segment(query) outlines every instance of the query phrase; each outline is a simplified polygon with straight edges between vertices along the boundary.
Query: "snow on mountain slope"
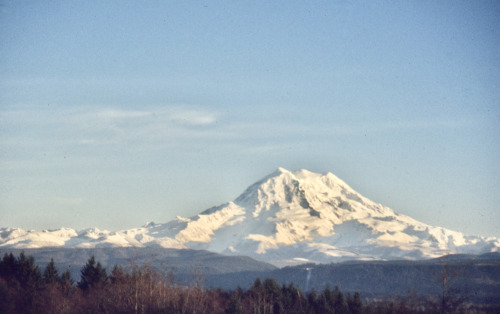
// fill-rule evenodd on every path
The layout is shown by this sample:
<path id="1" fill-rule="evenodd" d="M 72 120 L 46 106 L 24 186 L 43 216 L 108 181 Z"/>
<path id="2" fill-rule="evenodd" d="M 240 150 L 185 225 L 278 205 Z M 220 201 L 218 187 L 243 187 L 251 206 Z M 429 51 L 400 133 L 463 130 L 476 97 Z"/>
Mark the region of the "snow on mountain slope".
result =
<path id="1" fill-rule="evenodd" d="M 391 209 L 371 201 L 355 191 L 343 181 L 330 173 L 324 175 L 302 170 L 293 172 L 280 168 L 275 172 L 252 185 L 234 201 L 207 210 L 191 218 L 180 217 L 164 224 L 151 223 L 139 228 L 113 232 L 89 229 L 78 232 L 67 228 L 41 232 L 7 228 L 0 229 L 0 247 L 25 248 L 34 248 L 54 246 L 65 247 L 124 247 L 159 246 L 173 248 L 204 249 L 224 254 L 247 255 L 259 260 L 268 261 L 280 266 L 306 262 L 320 262 L 325 263 L 349 259 L 418 259 L 435 257 L 451 253 L 478 253 L 499 251 L 500 239 L 466 236 L 461 233 L 425 224 L 395 212 Z"/>

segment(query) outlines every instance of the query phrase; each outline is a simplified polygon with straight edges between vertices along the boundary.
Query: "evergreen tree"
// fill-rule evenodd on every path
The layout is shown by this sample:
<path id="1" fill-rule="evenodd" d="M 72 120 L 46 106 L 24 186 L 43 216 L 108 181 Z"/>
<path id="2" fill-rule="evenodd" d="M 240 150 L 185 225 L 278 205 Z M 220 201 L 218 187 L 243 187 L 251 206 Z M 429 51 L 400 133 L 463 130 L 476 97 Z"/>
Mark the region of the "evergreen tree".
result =
<path id="1" fill-rule="evenodd" d="M 332 311 L 331 309 L 334 303 L 334 296 L 328 284 L 323 291 L 321 293 L 319 299 L 320 304 L 321 312 L 327 313 Z"/>
<path id="2" fill-rule="evenodd" d="M 115 265 L 109 277 L 110 282 L 113 284 L 120 284 L 125 282 L 127 277 L 126 274 L 121 266 L 117 265 Z"/>
<path id="3" fill-rule="evenodd" d="M 92 288 L 99 287 L 103 285 L 107 282 L 107 275 L 105 270 L 99 262 L 96 263 L 94 255 L 88 260 L 87 264 L 82 267 L 81 272 L 81 279 L 78 283 L 78 287 L 83 290 L 86 291 Z"/>
<path id="4" fill-rule="evenodd" d="M 265 306 L 265 302 L 264 287 L 260 278 L 257 278 L 254 282 L 254 283 L 248 292 L 253 304 L 251 305 L 254 307 L 254 311 L 259 312 L 264 312 Z"/>
<path id="5" fill-rule="evenodd" d="M 225 313 L 230 314 L 236 314 L 243 313 L 243 306 L 241 300 L 243 293 L 241 287 L 237 286 L 239 287 L 231 293 L 230 297 L 229 302 L 225 310 Z"/>
<path id="6" fill-rule="evenodd" d="M 316 291 L 315 288 L 312 288 L 307 294 L 307 299 L 308 305 L 310 309 L 310 312 L 316 313 L 320 313 L 320 311 L 318 307 L 318 296 Z"/>
<path id="7" fill-rule="evenodd" d="M 281 289 L 279 285 L 275 279 L 270 278 L 266 278 L 263 284 L 266 297 L 267 300 L 271 300 L 273 301 L 279 299 L 281 295 Z"/>
<path id="8" fill-rule="evenodd" d="M 42 282 L 42 276 L 39 267 L 35 265 L 34 259 L 32 256 L 28 257 L 25 256 L 24 252 L 21 252 L 17 262 L 17 272 L 16 276 L 20 283 L 22 287 L 34 290 L 40 286 Z"/>
<path id="9" fill-rule="evenodd" d="M 265 293 L 265 304 L 271 308 L 273 313 L 281 313 L 283 308 L 281 300 L 281 289 L 279 285 L 275 279 L 270 278 L 266 278 L 263 284 Z"/>
<path id="10" fill-rule="evenodd" d="M 48 263 L 43 274 L 43 282 L 46 284 L 52 284 L 57 282 L 60 280 L 57 268 L 55 266 L 53 258 L 51 258 L 51 260 L 49 264 Z"/>
<path id="11" fill-rule="evenodd" d="M 18 264 L 16 259 L 12 253 L 9 254 L 5 253 L 3 258 L 0 262 L 0 277 L 4 278 L 5 280 L 9 280 L 17 274 Z"/>
<path id="12" fill-rule="evenodd" d="M 70 271 L 67 269 L 61 274 L 60 281 L 60 288 L 64 296 L 69 296 L 71 292 L 72 292 L 74 287 L 73 284 L 74 283 L 71 277 Z"/>
<path id="13" fill-rule="evenodd" d="M 254 282 L 250 290 L 255 292 L 257 293 L 261 293 L 263 289 L 263 287 L 262 282 L 260 278 L 257 278 Z"/>
<path id="14" fill-rule="evenodd" d="M 350 312 L 354 314 L 362 313 L 363 311 L 363 305 L 359 292 L 355 292 L 354 295 L 355 296 L 348 295 L 347 302 L 349 309 Z"/>
<path id="15" fill-rule="evenodd" d="M 287 287 L 284 283 L 281 288 L 281 301 L 284 309 L 292 309 L 298 312 L 300 308 L 302 308 L 303 303 L 305 303 L 305 300 L 300 289 L 293 284 L 294 283 L 289 283 Z"/>
<path id="16" fill-rule="evenodd" d="M 342 292 L 341 291 L 337 285 L 332 293 L 333 297 L 333 308 L 335 312 L 338 312 L 342 313 L 347 312 L 347 303 Z"/>

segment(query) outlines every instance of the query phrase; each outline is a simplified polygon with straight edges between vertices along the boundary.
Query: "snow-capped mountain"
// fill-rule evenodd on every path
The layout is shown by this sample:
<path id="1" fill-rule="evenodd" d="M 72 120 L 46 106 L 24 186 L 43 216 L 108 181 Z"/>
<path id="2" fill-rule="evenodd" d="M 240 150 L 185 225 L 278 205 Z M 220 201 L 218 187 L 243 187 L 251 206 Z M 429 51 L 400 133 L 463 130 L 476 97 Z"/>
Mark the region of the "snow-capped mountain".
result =
<path id="1" fill-rule="evenodd" d="M 87 229 L 78 232 L 72 229 L 47 230 L 40 232 L 9 228 L 0 229 L 0 247 L 21 248 L 62 247 L 127 247 L 160 246 L 170 248 L 204 249 L 215 252 L 232 255 L 245 255 L 280 266 L 308 262 L 326 263 L 349 259 L 419 259 L 435 257 L 452 253 L 479 253 L 499 251 L 500 239 L 471 236 L 422 223 L 382 205 L 373 202 L 359 194 L 344 182 L 331 173 L 323 175 L 303 170 L 293 172 L 281 168 L 252 185 L 234 201 L 206 210 L 191 218 L 179 218 L 163 224 L 150 223 L 140 228 L 112 232 L 95 229 Z"/>

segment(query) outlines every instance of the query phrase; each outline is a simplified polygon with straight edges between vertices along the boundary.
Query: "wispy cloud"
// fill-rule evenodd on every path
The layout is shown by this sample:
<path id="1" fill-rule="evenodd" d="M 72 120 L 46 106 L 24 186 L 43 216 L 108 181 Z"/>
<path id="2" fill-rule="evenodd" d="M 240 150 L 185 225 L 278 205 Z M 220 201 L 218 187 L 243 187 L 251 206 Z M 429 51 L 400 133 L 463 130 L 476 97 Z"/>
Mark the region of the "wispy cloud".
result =
<path id="1" fill-rule="evenodd" d="M 208 125 L 212 124 L 216 122 L 216 116 L 214 113 L 210 112 L 197 111 L 193 110 L 189 110 L 187 111 L 182 111 L 171 114 L 168 117 L 170 121 L 176 122 L 189 125 Z"/>
<path id="2" fill-rule="evenodd" d="M 292 116 L 282 119 L 273 118 L 272 114 L 264 120 L 249 117 L 235 117 L 227 114 L 221 116 L 217 111 L 191 106 L 179 106 L 170 106 L 144 107 L 144 109 L 94 106 L 74 108 L 28 107 L 6 109 L 0 112 L 0 130 L 3 134 L 0 141 L 6 152 L 11 147 L 19 147 L 18 151 L 30 151 L 55 149 L 59 151 L 69 149 L 73 146 L 80 146 L 90 152 L 90 147 L 99 146 L 104 149 L 108 146 L 133 145 L 134 149 L 148 149 L 171 144 L 186 145 L 201 140 L 207 143 L 224 143 L 228 148 L 232 147 L 239 150 L 250 149 L 252 153 L 266 153 L 283 150 L 295 143 L 329 140 L 333 137 L 346 136 L 363 136 L 367 133 L 381 134 L 398 130 L 414 131 L 459 128 L 470 125 L 470 121 L 460 121 L 441 119 L 402 121 L 378 121 L 373 123 L 337 122 L 319 122 L 312 125 Z"/>
<path id="3" fill-rule="evenodd" d="M 131 119 L 145 117 L 150 116 L 153 114 L 151 112 L 147 111 L 132 111 L 120 110 L 112 109 L 108 109 L 106 110 L 102 110 L 97 112 L 96 115 L 97 118 L 108 120 L 127 119 Z"/>
<path id="4" fill-rule="evenodd" d="M 85 137 L 79 141 L 83 144 L 98 144 L 103 142 L 118 141 L 151 141 L 164 139 L 203 138 L 214 135 L 214 131 L 210 128 L 217 120 L 217 114 L 211 111 L 175 106 L 173 107 L 164 107 L 150 108 L 146 110 L 106 109 L 98 109 L 94 111 L 87 111 L 75 117 L 76 124 L 85 135 Z"/>
<path id="5" fill-rule="evenodd" d="M 204 110 L 200 110 L 178 107 L 168 107 L 164 108 L 161 107 L 148 110 L 137 111 L 137 110 L 109 109 L 100 109 L 94 112 L 94 111 L 87 112 L 84 116 L 87 119 L 97 118 L 102 121 L 116 121 L 114 122 L 123 121 L 140 120 L 146 118 L 153 120 L 164 122 L 170 122 L 174 124 L 193 125 L 209 125 L 215 123 L 217 119 L 217 115 L 215 112 Z"/>
<path id="6" fill-rule="evenodd" d="M 0 109 L 0 145 L 2 150 L 9 153 L 4 154 L 4 161 L 25 159 L 32 160 L 38 157 L 59 156 L 63 158 L 69 152 L 81 152 L 89 155 L 98 153 L 93 149 L 106 150 L 110 147 L 114 147 L 114 151 L 130 147 L 136 150 L 153 149 L 167 145 L 189 145 L 190 141 L 203 140 L 211 140 L 227 137 L 227 132 L 222 130 L 221 125 L 217 123 L 220 116 L 216 111 L 204 109 L 193 106 L 150 106 L 143 109 L 93 106 L 81 107 L 30 106 L 26 105 Z"/>

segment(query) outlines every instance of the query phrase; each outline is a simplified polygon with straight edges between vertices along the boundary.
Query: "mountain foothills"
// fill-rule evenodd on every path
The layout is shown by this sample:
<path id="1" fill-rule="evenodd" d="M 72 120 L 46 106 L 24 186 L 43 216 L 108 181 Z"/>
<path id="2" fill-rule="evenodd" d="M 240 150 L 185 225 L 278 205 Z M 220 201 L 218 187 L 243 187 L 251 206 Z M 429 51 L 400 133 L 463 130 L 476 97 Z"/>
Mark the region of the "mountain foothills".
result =
<path id="1" fill-rule="evenodd" d="M 152 247 L 201 249 L 228 255 L 244 255 L 279 266 L 307 263 L 327 263 L 348 260 L 392 260 L 399 259 L 418 260 L 456 253 L 479 254 L 487 252 L 499 252 L 500 239 L 492 237 L 467 236 L 462 233 L 424 224 L 365 198 L 340 179 L 331 173 L 324 175 L 303 170 L 293 172 L 281 168 L 252 185 L 233 201 L 204 211 L 191 218 L 178 217 L 170 222 L 160 224 L 150 223 L 142 227 L 118 231 L 107 231 L 94 228 L 78 231 L 68 228 L 54 230 L 30 231 L 13 228 L 0 228 L 0 248 L 24 249 L 53 247 L 68 248 L 145 247 Z"/>

